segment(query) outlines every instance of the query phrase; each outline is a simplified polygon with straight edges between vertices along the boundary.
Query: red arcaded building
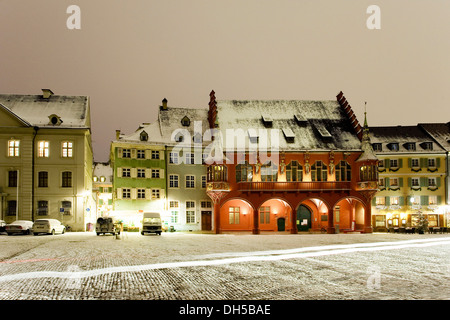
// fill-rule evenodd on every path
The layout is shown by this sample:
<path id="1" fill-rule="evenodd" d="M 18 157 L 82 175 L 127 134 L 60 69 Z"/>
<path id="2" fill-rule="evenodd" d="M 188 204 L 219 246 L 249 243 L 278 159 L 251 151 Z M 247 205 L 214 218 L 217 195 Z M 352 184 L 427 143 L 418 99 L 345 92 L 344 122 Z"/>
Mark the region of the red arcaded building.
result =
<path id="1" fill-rule="evenodd" d="M 377 159 L 370 144 L 367 125 L 361 126 L 342 92 L 338 93 L 336 101 L 217 101 L 213 90 L 210 95 L 208 119 L 210 127 L 218 130 L 214 143 L 214 159 L 208 161 L 207 180 L 207 193 L 214 202 L 214 228 L 216 233 L 231 231 L 250 231 L 255 234 L 265 231 L 283 231 L 294 233 L 299 231 L 354 232 L 372 233 L 371 218 L 371 200 L 377 189 Z"/>

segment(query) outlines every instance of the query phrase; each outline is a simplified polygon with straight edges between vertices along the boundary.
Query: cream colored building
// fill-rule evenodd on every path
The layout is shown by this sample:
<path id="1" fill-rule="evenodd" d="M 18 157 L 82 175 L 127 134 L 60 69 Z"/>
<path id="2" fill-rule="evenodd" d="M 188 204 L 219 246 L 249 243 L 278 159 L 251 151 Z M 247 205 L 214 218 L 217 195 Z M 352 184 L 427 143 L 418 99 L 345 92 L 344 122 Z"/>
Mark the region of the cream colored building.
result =
<path id="1" fill-rule="evenodd" d="M 57 96 L 47 89 L 43 89 L 43 95 L 18 95 L 0 94 L 0 193 L 1 197 L 0 218 L 9 223 L 17 219 L 34 220 L 41 218 L 54 218 L 71 227 L 72 231 L 84 231 L 88 222 L 95 222 L 95 203 L 92 196 L 92 182 L 93 154 L 91 141 L 89 97 L 83 96 Z"/>

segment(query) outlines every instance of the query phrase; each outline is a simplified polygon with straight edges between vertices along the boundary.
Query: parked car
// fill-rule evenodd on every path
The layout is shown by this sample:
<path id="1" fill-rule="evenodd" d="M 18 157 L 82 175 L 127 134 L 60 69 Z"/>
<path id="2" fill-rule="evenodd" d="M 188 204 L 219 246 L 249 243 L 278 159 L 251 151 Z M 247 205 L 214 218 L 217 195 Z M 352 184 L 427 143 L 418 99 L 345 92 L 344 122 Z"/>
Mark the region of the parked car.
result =
<path id="1" fill-rule="evenodd" d="M 32 226 L 33 228 L 33 223 L 32 221 L 24 220 L 17 220 L 9 224 L 7 224 L 5 228 L 6 228 L 6 232 L 10 235 L 17 233 L 27 234 L 31 234 Z"/>
<path id="2" fill-rule="evenodd" d="M 6 223 L 4 220 L 0 220 L 0 233 L 2 233 L 6 232 L 6 228 L 5 228 L 7 224 Z"/>
<path id="3" fill-rule="evenodd" d="M 162 226 L 160 213 L 156 212 L 145 212 L 143 215 L 143 219 L 140 232 L 142 236 L 146 233 L 155 233 L 159 235 L 161 235 L 162 230 Z"/>
<path id="4" fill-rule="evenodd" d="M 33 234 L 36 235 L 42 233 L 55 235 L 57 233 L 64 234 L 66 229 L 64 225 L 62 225 L 60 221 L 56 219 L 39 219 L 34 222 L 33 227 Z"/>
<path id="5" fill-rule="evenodd" d="M 97 219 L 96 226 L 96 232 L 97 236 L 101 234 L 111 233 L 112 235 L 116 235 L 116 234 L 120 235 L 120 232 L 122 228 L 121 223 L 118 222 L 109 217 L 100 217 Z"/>

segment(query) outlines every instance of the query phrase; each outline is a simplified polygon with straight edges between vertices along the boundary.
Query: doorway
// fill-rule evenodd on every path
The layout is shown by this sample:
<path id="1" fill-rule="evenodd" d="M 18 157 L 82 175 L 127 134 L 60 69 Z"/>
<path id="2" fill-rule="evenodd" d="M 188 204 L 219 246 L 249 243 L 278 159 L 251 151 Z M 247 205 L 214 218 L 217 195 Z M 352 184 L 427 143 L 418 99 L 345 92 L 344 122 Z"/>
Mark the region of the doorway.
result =
<path id="1" fill-rule="evenodd" d="M 285 231 L 285 218 L 278 218 L 277 221 L 277 227 L 278 231 Z"/>
<path id="2" fill-rule="evenodd" d="M 297 211 L 297 230 L 300 231 L 308 231 L 311 227 L 311 211 L 308 207 L 304 205 L 300 205 Z"/>
<path id="3" fill-rule="evenodd" d="M 212 230 L 212 212 L 210 211 L 201 211 L 202 229 L 202 231 L 208 231 Z"/>

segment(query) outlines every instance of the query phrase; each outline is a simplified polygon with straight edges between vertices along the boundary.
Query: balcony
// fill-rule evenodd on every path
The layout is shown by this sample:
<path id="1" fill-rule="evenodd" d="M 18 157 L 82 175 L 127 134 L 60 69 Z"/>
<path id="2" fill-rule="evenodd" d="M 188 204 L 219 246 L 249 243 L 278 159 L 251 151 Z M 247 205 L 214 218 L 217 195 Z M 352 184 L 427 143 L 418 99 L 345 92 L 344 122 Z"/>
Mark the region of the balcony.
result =
<path id="1" fill-rule="evenodd" d="M 346 182 L 329 181 L 325 182 L 238 182 L 238 190 L 241 191 L 259 192 L 268 191 L 297 192 L 300 191 L 336 191 L 351 190 L 351 182 Z"/>

